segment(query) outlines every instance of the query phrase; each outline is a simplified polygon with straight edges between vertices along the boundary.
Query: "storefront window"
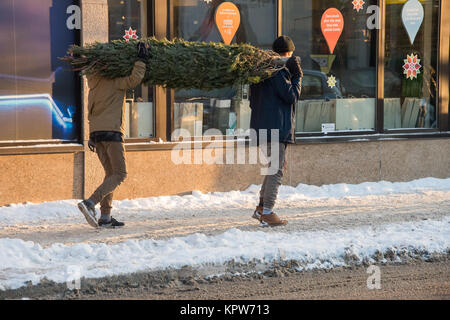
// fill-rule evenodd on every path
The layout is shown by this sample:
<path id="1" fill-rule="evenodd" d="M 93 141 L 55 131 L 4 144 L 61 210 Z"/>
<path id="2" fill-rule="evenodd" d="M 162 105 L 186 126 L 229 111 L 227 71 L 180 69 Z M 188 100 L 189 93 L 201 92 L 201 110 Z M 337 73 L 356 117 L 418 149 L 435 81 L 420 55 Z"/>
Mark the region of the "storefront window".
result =
<path id="1" fill-rule="evenodd" d="M 248 133 L 250 123 L 249 90 L 248 86 L 242 86 L 238 88 L 228 88 L 209 91 L 193 90 L 176 90 L 174 108 L 174 129 L 183 129 L 191 135 L 196 136 L 212 134 L 235 135 L 243 135 Z M 173 7 L 174 37 L 182 38 L 189 41 L 210 41 L 221 42 L 222 38 L 215 23 L 215 14 L 218 7 L 225 1 L 215 0 L 210 1 L 198 0 L 176 0 L 170 2 Z M 232 43 L 249 43 L 268 50 L 276 37 L 277 18 L 276 0 L 257 1 L 253 0 L 239 0 L 233 2 L 239 10 L 241 22 Z"/>
<path id="2" fill-rule="evenodd" d="M 425 128 L 437 128 L 437 71 L 439 11 L 439 0 L 404 1 L 387 1 L 386 10 L 386 33 L 384 123 L 385 129 Z"/>
<path id="3" fill-rule="evenodd" d="M 77 43 L 79 30 L 67 21 L 69 17 L 67 13 L 69 7 L 79 2 L 71 0 L 1 0 L 0 8 L 0 141 L 37 140 L 59 139 L 64 140 L 78 140 L 80 129 L 80 98 L 79 79 L 74 72 L 70 71 L 67 65 L 58 59 L 66 54 L 69 45 Z"/>
<path id="4" fill-rule="evenodd" d="M 153 35 L 153 25 L 151 21 L 148 21 L 147 16 L 153 16 L 146 13 L 152 10 L 151 0 L 108 0 L 109 20 L 109 40 L 123 40 L 129 38 L 139 39 Z M 153 137 L 155 132 L 154 123 L 154 114 L 155 114 L 153 94 L 155 88 L 142 85 L 136 88 L 127 91 L 125 117 L 125 122 L 126 138 L 146 138 Z"/>
<path id="5" fill-rule="evenodd" d="M 357 2 L 350 0 L 306 0 L 302 1 L 286 0 L 283 4 L 283 33 L 291 37 L 296 46 L 295 55 L 301 56 L 304 75 L 302 86 L 301 101 L 298 102 L 296 113 L 296 132 L 349 131 L 354 130 L 359 131 L 374 130 L 375 126 L 376 91 L 376 28 L 369 29 L 367 21 L 369 16 L 366 12 L 368 6 L 377 4 L 376 0 L 366 1 L 359 8 Z"/>

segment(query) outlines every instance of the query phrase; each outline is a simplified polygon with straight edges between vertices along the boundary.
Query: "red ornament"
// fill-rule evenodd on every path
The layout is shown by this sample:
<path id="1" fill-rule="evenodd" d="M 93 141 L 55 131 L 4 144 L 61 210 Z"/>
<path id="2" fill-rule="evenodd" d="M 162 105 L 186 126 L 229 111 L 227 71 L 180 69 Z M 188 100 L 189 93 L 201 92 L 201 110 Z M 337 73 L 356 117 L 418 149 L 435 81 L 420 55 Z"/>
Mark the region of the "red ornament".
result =
<path id="1" fill-rule="evenodd" d="M 403 64 L 404 74 L 405 74 L 407 79 L 413 80 L 415 78 L 421 73 L 420 70 L 421 67 L 420 60 L 417 55 L 411 54 L 412 55 L 407 55 L 407 59 L 404 59 L 404 66 Z"/>
<path id="2" fill-rule="evenodd" d="M 137 30 L 133 30 L 131 27 L 127 30 L 125 30 L 125 35 L 123 37 L 127 43 L 130 39 L 134 39 L 134 40 L 138 39 L 138 36 L 136 34 Z"/>
<path id="3" fill-rule="evenodd" d="M 365 1 L 361 0 L 355 0 L 351 3 L 353 4 L 353 9 L 357 10 L 358 13 L 362 8 L 363 10 L 363 7 L 365 3 Z"/>

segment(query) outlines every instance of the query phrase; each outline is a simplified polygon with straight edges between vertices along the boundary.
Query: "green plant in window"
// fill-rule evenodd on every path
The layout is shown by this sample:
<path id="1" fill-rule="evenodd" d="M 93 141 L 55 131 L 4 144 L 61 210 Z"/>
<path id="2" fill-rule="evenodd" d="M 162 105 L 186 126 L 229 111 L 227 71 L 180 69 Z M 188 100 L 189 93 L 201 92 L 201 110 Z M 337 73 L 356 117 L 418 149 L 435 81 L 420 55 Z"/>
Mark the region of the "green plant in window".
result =
<path id="1" fill-rule="evenodd" d="M 402 81 L 402 87 L 401 96 L 404 97 L 415 97 L 420 98 L 422 97 L 423 79 L 423 74 L 419 74 L 416 79 L 411 79 L 403 78 Z"/>

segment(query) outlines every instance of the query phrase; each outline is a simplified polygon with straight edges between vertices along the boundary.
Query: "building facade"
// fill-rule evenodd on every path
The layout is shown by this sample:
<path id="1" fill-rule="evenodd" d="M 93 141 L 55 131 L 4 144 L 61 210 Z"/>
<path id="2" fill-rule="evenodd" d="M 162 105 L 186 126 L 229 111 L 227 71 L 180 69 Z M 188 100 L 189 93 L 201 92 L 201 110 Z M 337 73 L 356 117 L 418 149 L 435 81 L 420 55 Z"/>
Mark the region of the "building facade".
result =
<path id="1" fill-rule="evenodd" d="M 307 184 L 358 183 L 366 181 L 405 181 L 425 177 L 450 178 L 449 59 L 450 53 L 450 0 L 234 0 L 241 20 L 233 31 L 232 43 L 246 42 L 268 50 L 277 35 L 286 34 L 293 39 L 304 70 L 301 101 L 296 106 L 296 143 L 288 151 L 288 164 L 283 183 L 288 185 Z M 89 195 L 103 178 L 103 171 L 95 154 L 88 150 L 87 98 L 89 90 L 85 79 L 59 60 L 71 44 L 84 44 L 136 37 L 181 38 L 191 41 L 222 41 L 221 29 L 216 24 L 216 13 L 224 0 L 5 0 L 0 3 L 0 121 L 0 205 L 30 201 L 34 202 L 81 198 Z M 191 90 L 169 90 L 159 87 L 140 86 L 128 92 L 126 99 L 126 145 L 129 176 L 115 194 L 118 199 L 189 193 L 193 190 L 208 191 L 230 191 L 261 183 L 260 165 L 224 159 L 227 150 L 252 151 L 247 142 L 250 118 L 249 97 L 251 93 L 248 86 L 209 91 Z M 192 136 L 191 142 L 183 145 L 190 161 L 179 164 L 173 158 L 180 129 Z M 198 160 L 206 151 L 223 156 L 224 161 L 213 164 Z M 214 146 L 203 138 L 216 138 Z M 230 157 L 235 160 L 238 156 L 236 152 Z"/>

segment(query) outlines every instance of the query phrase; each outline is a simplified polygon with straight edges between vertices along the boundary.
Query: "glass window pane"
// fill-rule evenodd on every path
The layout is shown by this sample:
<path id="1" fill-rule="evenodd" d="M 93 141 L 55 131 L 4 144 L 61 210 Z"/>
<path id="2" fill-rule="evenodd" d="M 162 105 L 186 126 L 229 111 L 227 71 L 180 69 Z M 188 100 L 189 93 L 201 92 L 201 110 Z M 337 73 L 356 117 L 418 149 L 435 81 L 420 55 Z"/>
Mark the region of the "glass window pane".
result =
<path id="1" fill-rule="evenodd" d="M 80 98 L 79 79 L 74 72 L 70 71 L 66 64 L 58 59 L 66 54 L 69 45 L 77 43 L 79 30 L 66 20 L 71 16 L 66 13 L 68 8 L 74 4 L 74 0 L 1 0 L 0 5 L 0 55 L 2 60 L 0 66 L 0 141 L 65 139 L 66 140 L 78 140 L 80 129 Z"/>
<path id="2" fill-rule="evenodd" d="M 406 23 L 407 29 L 402 21 L 402 10 L 408 1 L 397 1 L 386 5 L 386 30 L 385 75 L 384 124 L 385 129 L 417 128 L 437 128 L 437 73 L 438 38 L 439 0 L 423 0 L 419 2 L 415 0 L 410 2 L 408 6 L 414 3 L 416 7 L 409 9 L 406 19 L 415 19 L 419 14 L 418 32 L 414 39 L 415 30 L 413 25 Z M 420 13 L 423 9 L 423 23 L 420 23 Z"/>
<path id="3" fill-rule="evenodd" d="M 234 135 L 242 135 L 248 132 L 250 124 L 249 90 L 248 86 L 242 86 L 238 88 L 228 88 L 209 91 L 193 90 L 176 90 L 174 108 L 174 129 L 183 129 L 192 136 L 197 136 L 213 134 Z M 180 38 L 191 41 L 209 41 L 222 42 L 221 37 L 215 23 L 215 13 L 218 6 L 225 1 L 181 0 L 172 1 L 174 20 L 174 36 Z M 232 43 L 250 43 L 256 46 L 268 49 L 276 37 L 276 0 L 255 1 L 251 0 L 238 0 L 232 2 L 238 7 L 241 17 L 241 23 Z"/>
<path id="4" fill-rule="evenodd" d="M 366 12 L 368 6 L 376 4 L 377 0 L 365 1 L 363 8 L 359 11 L 352 0 L 284 0 L 283 5 L 283 33 L 291 37 L 296 46 L 295 55 L 301 56 L 304 75 L 301 98 L 297 105 L 296 120 L 296 132 L 322 132 L 322 124 L 329 124 L 327 131 L 374 130 L 375 126 L 376 82 L 376 29 L 368 29 L 367 21 L 370 16 Z M 342 17 L 332 15 L 327 23 L 336 24 L 339 31 L 339 21 L 343 18 L 344 26 L 333 51 L 329 47 L 326 39 L 332 40 L 333 36 L 325 30 L 326 38 L 322 30 L 322 17 L 329 8 L 338 9 Z"/>
<path id="5" fill-rule="evenodd" d="M 151 1 L 145 0 L 108 0 L 109 20 L 109 40 L 124 40 L 127 33 L 130 29 L 136 34 L 137 38 L 147 37 L 153 35 L 152 22 L 147 20 L 147 10 L 152 10 Z M 125 122 L 126 138 L 146 138 L 153 137 L 155 132 L 154 123 L 154 111 L 153 87 L 142 85 L 133 89 L 127 91 L 125 115 Z"/>

